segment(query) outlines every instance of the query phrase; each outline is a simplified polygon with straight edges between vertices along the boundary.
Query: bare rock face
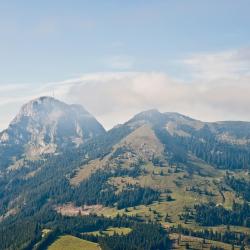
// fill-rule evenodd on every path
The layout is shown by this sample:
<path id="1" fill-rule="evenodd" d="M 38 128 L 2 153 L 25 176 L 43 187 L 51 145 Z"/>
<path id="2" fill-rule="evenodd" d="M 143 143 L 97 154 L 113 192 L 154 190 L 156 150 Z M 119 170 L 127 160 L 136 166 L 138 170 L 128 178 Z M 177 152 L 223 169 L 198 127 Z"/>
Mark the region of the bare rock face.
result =
<path id="1" fill-rule="evenodd" d="M 48 153 L 54 153 L 64 147 L 69 146 L 78 146 L 94 137 L 105 133 L 105 131 L 101 124 L 89 113 L 80 105 L 69 105 L 50 97 L 41 97 L 31 101 L 23 106 L 17 116 L 12 121 L 7 129 L 0 134 L 0 146 L 8 148 L 11 145 L 22 147 L 25 153 L 32 156 Z"/>

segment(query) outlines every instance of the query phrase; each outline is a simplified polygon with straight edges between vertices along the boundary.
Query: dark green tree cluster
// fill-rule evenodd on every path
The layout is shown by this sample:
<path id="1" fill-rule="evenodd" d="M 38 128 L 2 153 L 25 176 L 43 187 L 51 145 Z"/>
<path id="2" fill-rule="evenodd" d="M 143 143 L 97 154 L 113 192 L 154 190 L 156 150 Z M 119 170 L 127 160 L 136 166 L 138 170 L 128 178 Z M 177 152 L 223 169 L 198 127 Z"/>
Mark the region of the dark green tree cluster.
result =
<path id="1" fill-rule="evenodd" d="M 173 232 L 181 234 L 200 238 L 217 241 L 240 246 L 244 246 L 246 244 L 244 243 L 249 243 L 249 238 L 247 234 L 238 232 L 234 232 L 229 230 L 227 230 L 223 232 L 210 230 L 206 229 L 202 230 L 192 230 L 191 228 L 183 227 L 180 225 L 176 226 L 178 227 L 171 227 L 169 232 Z"/>
<path id="2" fill-rule="evenodd" d="M 160 250 L 170 249 L 170 242 L 166 236 L 166 233 L 159 225 L 150 223 L 151 224 L 138 224 L 134 227 L 132 232 L 128 235 L 124 236 L 115 235 L 111 237 L 107 237 L 99 238 L 98 240 L 100 243 L 103 250 L 134 250 L 136 249 L 151 250 L 155 249 Z"/>
<path id="3" fill-rule="evenodd" d="M 183 163 L 187 163 L 187 155 L 189 151 L 190 151 L 199 158 L 214 166 L 218 168 L 225 169 L 250 169 L 250 145 L 248 144 L 238 145 L 230 143 L 224 142 L 218 139 L 216 135 L 210 128 L 207 124 L 202 129 L 198 130 L 192 128 L 184 125 L 183 124 L 180 128 L 191 136 L 181 137 L 176 135 L 172 135 L 168 133 L 166 129 L 158 126 L 155 127 L 155 132 L 158 137 L 165 146 L 165 153 L 167 157 L 170 164 Z"/>
<path id="4" fill-rule="evenodd" d="M 234 176 L 226 175 L 225 179 L 225 183 L 230 187 L 239 195 L 241 195 L 244 200 L 249 201 L 250 201 L 250 182 L 242 178 L 235 178 Z"/>
<path id="5" fill-rule="evenodd" d="M 179 139 L 179 143 L 185 146 L 186 150 L 190 150 L 193 153 L 198 157 L 202 159 L 208 163 L 219 168 L 224 169 L 245 169 L 250 168 L 250 145 L 236 145 L 229 143 L 224 142 L 218 139 L 215 134 L 211 131 L 208 125 L 205 125 L 203 128 L 197 131 L 194 130 L 191 132 L 192 136 L 183 138 L 185 137 Z"/>
<path id="6" fill-rule="evenodd" d="M 118 216 L 112 219 L 111 218 L 99 217 L 94 215 L 88 216 L 64 217 L 49 208 L 49 206 L 45 206 L 32 216 L 28 216 L 23 213 L 6 220 L 5 222 L 1 223 L 0 238 L 0 249 L 22 249 L 29 250 L 33 249 L 40 250 L 47 249 L 47 247 L 61 235 L 68 234 L 81 238 L 99 243 L 103 249 L 164 249 L 169 249 L 170 242 L 166 233 L 159 224 L 151 223 L 144 223 L 139 221 L 135 218 L 123 216 Z M 106 235 L 96 237 L 89 235 L 83 233 L 88 232 L 105 230 L 109 227 L 128 227 L 132 229 L 131 233 L 127 235 L 115 235 L 110 237 Z M 41 237 L 43 228 L 48 228 L 52 230 L 45 237 Z"/>
<path id="7" fill-rule="evenodd" d="M 208 203 L 210 204 L 205 204 L 195 205 L 196 214 L 195 215 L 195 221 L 204 226 L 228 225 L 230 225 L 243 226 L 250 227 L 250 206 L 246 203 L 240 204 L 234 203 L 232 209 L 232 210 L 225 209 L 224 207 L 220 205 L 216 205 L 213 203 Z"/>
<path id="8" fill-rule="evenodd" d="M 120 209 L 127 207 L 136 206 L 136 205 L 145 204 L 147 205 L 160 198 L 160 192 L 157 191 L 150 188 L 146 188 L 135 185 L 127 185 L 125 189 L 118 193 L 116 193 L 116 188 L 108 184 L 108 179 L 112 177 L 119 176 L 135 176 L 138 170 L 135 168 L 130 170 L 126 169 L 118 168 L 116 170 L 110 171 L 106 171 L 100 170 L 93 174 L 86 180 L 81 183 L 73 192 L 68 198 L 68 201 L 74 201 L 78 205 L 88 204 L 89 205 L 98 204 L 102 204 L 106 206 L 112 206 L 116 205 Z"/>

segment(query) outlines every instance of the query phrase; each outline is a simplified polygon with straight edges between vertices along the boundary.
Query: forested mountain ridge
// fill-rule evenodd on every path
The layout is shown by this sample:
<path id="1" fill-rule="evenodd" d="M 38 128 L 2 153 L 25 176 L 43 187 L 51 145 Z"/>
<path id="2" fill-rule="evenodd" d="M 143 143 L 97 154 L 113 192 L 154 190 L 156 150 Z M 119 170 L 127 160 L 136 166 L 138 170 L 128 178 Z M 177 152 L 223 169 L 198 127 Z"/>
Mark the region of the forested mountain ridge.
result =
<path id="1" fill-rule="evenodd" d="M 128 226 L 132 228 L 139 228 L 142 222 L 154 222 L 148 227 L 154 230 L 159 240 L 150 239 L 151 244 L 159 247 L 151 249 L 166 249 L 168 239 L 160 240 L 163 232 L 158 228 L 167 227 L 170 234 L 177 231 L 183 233 L 194 228 L 200 229 L 199 233 L 191 231 L 196 235 L 204 235 L 201 231 L 210 226 L 223 233 L 220 223 L 228 220 L 237 230 L 248 232 L 249 223 L 250 179 L 248 174 L 250 166 L 250 122 L 220 122 L 208 123 L 196 120 L 177 113 L 162 113 L 156 110 L 152 110 L 141 112 L 125 123 L 107 131 L 86 111 L 82 107 L 65 104 L 49 97 L 41 97 L 24 106 L 21 111 L 8 128 L 0 134 L 1 165 L 0 180 L 0 229 L 10 233 L 0 237 L 0 249 L 22 249 L 28 247 L 35 249 L 36 244 L 49 244 L 49 240 L 42 243 L 42 230 L 49 229 L 56 236 L 67 233 L 100 243 L 103 249 L 110 244 L 108 237 L 102 243 L 102 238 L 83 235 L 83 228 L 89 227 L 89 231 L 104 230 L 105 226 Z M 116 218 L 112 221 L 108 220 L 92 227 L 87 226 L 84 217 L 92 215 Z M 135 234 L 117 240 L 117 249 L 128 241 L 133 241 L 144 247 L 144 236 Z M 247 234 L 238 236 L 238 231 L 229 231 L 235 234 L 235 238 L 229 239 L 225 236 L 222 241 L 232 244 L 248 244 Z M 13 243 L 11 232 L 15 229 L 21 227 L 22 223 L 27 223 L 27 231 L 23 230 Z M 54 150 L 40 150 L 38 154 L 31 154 L 32 148 L 45 147 L 55 145 Z M 78 216 L 79 227 L 72 223 L 67 227 L 68 216 Z M 126 218 L 120 219 L 120 215 L 129 216 L 137 223 L 128 222 Z M 186 229 L 180 228 L 173 228 L 180 223 Z M 99 218 L 88 218 L 95 223 Z M 216 218 L 210 215 L 216 212 Z"/>

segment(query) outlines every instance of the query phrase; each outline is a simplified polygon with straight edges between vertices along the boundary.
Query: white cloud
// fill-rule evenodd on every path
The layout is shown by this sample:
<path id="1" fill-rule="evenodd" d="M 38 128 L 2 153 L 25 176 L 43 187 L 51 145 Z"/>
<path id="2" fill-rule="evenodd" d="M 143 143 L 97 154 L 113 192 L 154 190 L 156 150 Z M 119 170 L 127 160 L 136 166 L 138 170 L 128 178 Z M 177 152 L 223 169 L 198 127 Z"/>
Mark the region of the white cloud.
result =
<path id="1" fill-rule="evenodd" d="M 185 59 L 180 61 L 186 66 L 188 71 L 194 78 L 207 80 L 211 80 L 225 78 L 235 78 L 243 75 L 250 74 L 250 48 L 243 48 L 245 49 L 227 51 L 215 53 L 201 53 L 192 55 Z"/>
<path id="2" fill-rule="evenodd" d="M 250 77 L 245 77 L 236 80 L 232 79 L 230 80 L 210 81 L 202 83 L 198 81 L 186 82 L 176 80 L 163 73 L 151 72 L 153 73 L 138 72 L 138 73 L 119 76 L 118 72 L 115 80 L 107 74 L 104 81 L 101 75 L 97 75 L 92 81 L 83 81 L 76 85 L 71 86 L 67 95 L 67 100 L 83 104 L 88 110 L 94 114 L 109 128 L 119 122 L 124 122 L 136 113 L 146 109 L 157 108 L 162 111 L 174 111 L 186 114 L 199 119 L 211 121 L 226 119 L 237 119 L 250 120 L 250 101 L 249 97 L 250 89 Z"/>
<path id="3" fill-rule="evenodd" d="M 21 85 L 15 90 L 16 86 L 9 86 L 1 87 L 0 96 L 1 100 L 0 105 L 0 125 L 3 129 L 11 119 L 17 112 L 21 104 L 26 102 L 35 97 L 43 95 L 52 95 L 53 89 L 56 98 L 60 99 L 69 103 L 80 103 L 103 123 L 106 128 L 110 128 L 118 123 L 122 123 L 138 112 L 152 108 L 156 108 L 163 112 L 168 111 L 179 112 L 199 119 L 208 121 L 223 120 L 250 120 L 250 67 L 249 62 L 250 54 L 248 49 L 228 52 L 216 54 L 206 54 L 194 55 L 187 59 L 183 60 L 184 64 L 189 66 L 189 73 L 194 76 L 192 80 L 178 80 L 164 73 L 158 72 L 113 72 L 85 74 L 81 77 L 60 82 L 43 84 L 39 84 L 35 89 L 33 85 Z"/>

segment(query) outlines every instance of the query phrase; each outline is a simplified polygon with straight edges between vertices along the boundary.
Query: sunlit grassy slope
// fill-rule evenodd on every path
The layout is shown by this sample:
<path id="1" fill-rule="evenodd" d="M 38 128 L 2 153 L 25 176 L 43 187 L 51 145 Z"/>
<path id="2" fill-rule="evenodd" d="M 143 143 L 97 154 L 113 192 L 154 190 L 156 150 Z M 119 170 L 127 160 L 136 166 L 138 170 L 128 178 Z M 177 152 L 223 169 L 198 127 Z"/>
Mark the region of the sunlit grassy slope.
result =
<path id="1" fill-rule="evenodd" d="M 115 234 L 121 235 L 125 235 L 129 234 L 132 230 L 131 228 L 121 227 L 109 227 L 109 228 L 103 231 L 95 231 L 87 233 L 86 234 L 97 236 L 105 235 L 112 236 Z"/>
<path id="2" fill-rule="evenodd" d="M 58 239 L 50 246 L 49 246 L 48 250 L 99 250 L 101 249 L 99 245 L 95 243 L 89 241 L 83 240 L 79 238 L 69 235 L 64 235 L 66 236 L 62 236 Z"/>

